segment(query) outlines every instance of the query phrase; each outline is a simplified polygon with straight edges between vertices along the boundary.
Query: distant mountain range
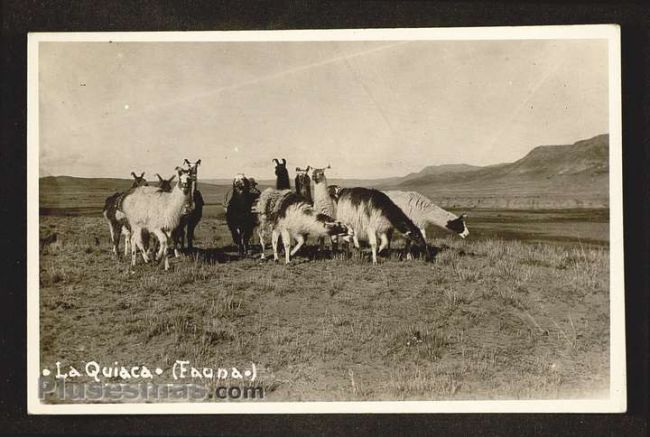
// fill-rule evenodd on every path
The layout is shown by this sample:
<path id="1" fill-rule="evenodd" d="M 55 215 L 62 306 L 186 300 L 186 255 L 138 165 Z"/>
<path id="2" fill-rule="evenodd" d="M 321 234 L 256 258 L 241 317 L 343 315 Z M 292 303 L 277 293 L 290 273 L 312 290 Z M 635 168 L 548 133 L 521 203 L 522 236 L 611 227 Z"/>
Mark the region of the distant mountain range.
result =
<path id="1" fill-rule="evenodd" d="M 353 179 L 330 179 L 328 183 L 344 186 L 355 186 L 418 191 L 434 200 L 444 207 L 461 208 L 570 208 L 591 207 L 596 208 L 608 206 L 609 136 L 604 134 L 569 145 L 549 145 L 535 147 L 524 157 L 514 162 L 487 166 L 474 166 L 465 164 L 435 165 L 426 167 L 419 172 L 400 177 L 367 180 Z M 56 205 L 65 198 L 102 199 L 113 192 L 127 189 L 131 184 L 131 180 L 106 178 L 78 178 L 66 176 L 40 178 L 41 205 Z M 221 203 L 232 180 L 217 179 L 199 179 L 200 188 L 208 203 Z M 259 181 L 261 186 L 273 186 L 275 181 Z"/>
<path id="2" fill-rule="evenodd" d="M 447 172 L 442 166 L 428 167 L 416 174 L 407 176 L 396 183 L 381 184 L 379 188 L 386 188 L 419 191 L 445 205 L 461 207 L 543 207 L 547 208 L 560 207 L 607 207 L 609 188 L 609 136 L 604 134 L 569 145 L 540 146 L 535 148 L 522 158 L 514 162 L 483 167 L 461 166 Z"/>

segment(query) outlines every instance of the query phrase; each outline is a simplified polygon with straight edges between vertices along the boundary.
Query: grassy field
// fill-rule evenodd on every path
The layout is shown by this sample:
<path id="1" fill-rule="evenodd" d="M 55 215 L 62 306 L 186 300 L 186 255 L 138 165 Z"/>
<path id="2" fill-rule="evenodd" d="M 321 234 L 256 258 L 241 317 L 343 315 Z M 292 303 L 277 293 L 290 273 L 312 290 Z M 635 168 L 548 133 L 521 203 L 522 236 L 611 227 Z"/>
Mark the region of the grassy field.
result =
<path id="1" fill-rule="evenodd" d="M 402 260 L 398 249 L 382 258 L 378 266 L 371 265 L 367 251 L 350 259 L 332 259 L 309 248 L 289 266 L 255 258 L 237 259 L 218 205 L 209 205 L 197 230 L 196 253 L 172 260 L 172 269 L 167 273 L 157 264 L 130 266 L 126 260 L 115 260 L 109 250 L 107 226 L 95 208 L 89 211 L 55 211 L 63 215 L 40 216 L 41 238 L 56 232 L 59 240 L 41 250 L 40 267 L 41 367 L 52 367 L 56 361 L 82 367 L 87 360 L 159 366 L 167 372 L 176 359 L 186 359 L 199 366 L 246 365 L 253 361 L 258 367 L 258 383 L 266 389 L 266 400 L 393 400 L 574 398 L 606 396 L 609 384 L 609 260 L 606 210 L 526 212 L 472 211 L 468 224 L 471 234 L 466 241 L 444 234 L 434 234 L 431 243 L 438 249 L 433 262 Z"/>

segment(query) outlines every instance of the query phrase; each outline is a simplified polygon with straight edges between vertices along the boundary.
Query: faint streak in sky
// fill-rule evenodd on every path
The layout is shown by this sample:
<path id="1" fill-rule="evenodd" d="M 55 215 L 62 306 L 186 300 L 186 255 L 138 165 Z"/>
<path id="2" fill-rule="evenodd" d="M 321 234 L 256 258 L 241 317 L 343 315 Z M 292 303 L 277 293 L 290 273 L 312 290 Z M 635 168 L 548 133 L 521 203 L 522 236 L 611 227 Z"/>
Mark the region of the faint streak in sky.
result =
<path id="1" fill-rule="evenodd" d="M 82 128 L 102 124 L 113 121 L 117 118 L 129 117 L 174 106 L 180 104 L 197 100 L 213 96 L 223 92 L 247 87 L 274 80 L 289 75 L 332 64 L 343 61 L 347 63 L 348 59 L 359 57 L 385 50 L 410 43 L 410 41 L 401 41 L 396 43 L 381 46 L 349 54 L 337 56 L 305 65 L 298 66 L 269 75 L 234 84 L 221 87 L 211 91 L 184 97 L 167 101 L 166 103 L 149 106 L 137 111 L 131 110 L 119 113 L 109 119 L 102 119 L 81 125 L 77 125 L 76 128 Z M 52 137 L 56 137 L 56 134 L 69 134 L 69 131 L 60 131 L 56 133 L 52 133 Z M 377 107 L 378 106 L 371 94 L 366 90 L 368 94 Z M 386 122 L 390 125 L 382 111 L 382 116 Z"/>

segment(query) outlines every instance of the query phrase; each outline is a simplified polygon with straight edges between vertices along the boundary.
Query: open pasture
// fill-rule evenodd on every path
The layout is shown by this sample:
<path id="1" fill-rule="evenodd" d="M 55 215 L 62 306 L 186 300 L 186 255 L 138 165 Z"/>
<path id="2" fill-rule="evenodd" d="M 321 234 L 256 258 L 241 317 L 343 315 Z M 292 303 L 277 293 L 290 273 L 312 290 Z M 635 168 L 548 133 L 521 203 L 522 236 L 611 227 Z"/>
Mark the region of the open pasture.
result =
<path id="1" fill-rule="evenodd" d="M 371 265 L 367 251 L 350 259 L 331 259 L 309 247 L 289 265 L 259 260 L 257 256 L 239 260 L 223 219 L 223 209 L 215 204 L 207 205 L 195 239 L 196 252 L 173 260 L 169 273 L 157 264 L 130 266 L 130 260 L 116 260 L 109 251 L 108 227 L 99 213 L 40 216 L 41 239 L 56 232 L 58 240 L 41 249 L 40 284 L 41 366 L 53 366 L 56 361 L 79 366 L 88 359 L 106 363 L 145 364 L 169 369 L 176 359 L 186 359 L 199 366 L 258 365 L 258 381 L 269 401 L 314 400 L 549 399 L 607 395 L 609 380 L 609 264 L 606 211 L 556 211 L 552 212 L 472 211 L 468 223 L 471 234 L 466 241 L 448 234 L 434 234 L 430 241 L 437 249 L 433 262 L 402 260 L 396 240 L 393 253 L 381 257 L 379 266 Z"/>

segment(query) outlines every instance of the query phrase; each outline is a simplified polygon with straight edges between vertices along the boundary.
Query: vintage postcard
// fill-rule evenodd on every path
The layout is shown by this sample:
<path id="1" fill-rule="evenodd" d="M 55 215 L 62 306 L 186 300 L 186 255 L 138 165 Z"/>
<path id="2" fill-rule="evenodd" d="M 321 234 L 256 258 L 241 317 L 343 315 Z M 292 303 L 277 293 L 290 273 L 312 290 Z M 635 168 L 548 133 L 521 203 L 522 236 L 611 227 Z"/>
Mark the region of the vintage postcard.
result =
<path id="1" fill-rule="evenodd" d="M 620 61 L 619 27 L 614 25 L 538 27 L 221 32 L 100 33 L 33 33 L 28 42 L 28 409 L 31 414 L 250 413 L 621 412 L 626 410 Z"/>

